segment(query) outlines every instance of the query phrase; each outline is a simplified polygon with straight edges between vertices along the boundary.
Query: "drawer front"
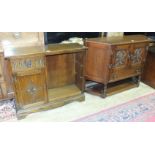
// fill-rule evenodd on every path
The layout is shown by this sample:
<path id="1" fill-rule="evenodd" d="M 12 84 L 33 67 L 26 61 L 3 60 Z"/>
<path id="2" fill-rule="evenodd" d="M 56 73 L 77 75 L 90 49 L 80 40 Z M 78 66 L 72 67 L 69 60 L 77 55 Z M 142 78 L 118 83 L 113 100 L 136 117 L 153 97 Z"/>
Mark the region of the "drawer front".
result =
<path id="1" fill-rule="evenodd" d="M 35 69 L 41 68 L 45 67 L 45 60 L 44 56 L 27 56 L 29 57 L 15 58 L 11 58 L 11 60 L 12 72 L 18 72 L 22 71 L 26 70 L 24 71 Z"/>
<path id="2" fill-rule="evenodd" d="M 139 75 L 142 73 L 142 68 L 140 67 L 136 67 L 130 68 L 132 67 L 130 67 L 123 69 L 119 69 L 118 71 L 118 69 L 113 71 L 110 75 L 110 82 L 112 82 L 120 80 L 134 76 Z"/>

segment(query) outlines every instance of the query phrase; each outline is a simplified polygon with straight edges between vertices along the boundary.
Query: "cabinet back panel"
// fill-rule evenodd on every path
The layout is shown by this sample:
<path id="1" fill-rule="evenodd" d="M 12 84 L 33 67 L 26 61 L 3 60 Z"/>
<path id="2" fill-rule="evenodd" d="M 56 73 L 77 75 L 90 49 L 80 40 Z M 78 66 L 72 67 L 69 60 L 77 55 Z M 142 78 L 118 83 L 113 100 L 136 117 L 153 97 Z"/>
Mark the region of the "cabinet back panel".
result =
<path id="1" fill-rule="evenodd" d="M 47 70 L 47 84 L 49 89 L 59 87 L 66 85 L 72 84 L 75 83 L 75 55 L 74 53 L 72 54 L 65 54 L 55 55 L 49 56 L 51 55 L 46 56 Z"/>

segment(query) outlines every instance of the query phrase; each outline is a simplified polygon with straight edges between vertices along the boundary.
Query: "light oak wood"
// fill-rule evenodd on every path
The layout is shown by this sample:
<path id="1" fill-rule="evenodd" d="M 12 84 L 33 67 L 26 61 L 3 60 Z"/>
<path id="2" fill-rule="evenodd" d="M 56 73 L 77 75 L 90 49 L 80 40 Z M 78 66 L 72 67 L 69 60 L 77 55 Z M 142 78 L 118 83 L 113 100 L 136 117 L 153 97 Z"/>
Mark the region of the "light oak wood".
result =
<path id="1" fill-rule="evenodd" d="M 72 85 L 68 85 L 61 87 L 50 89 L 48 89 L 48 93 L 49 101 L 51 102 L 55 100 L 64 100 L 66 98 L 74 96 L 79 95 L 81 94 L 81 90 L 74 84 Z"/>
<path id="2" fill-rule="evenodd" d="M 19 118 L 24 117 L 29 114 L 35 112 L 43 110 L 47 110 L 51 108 L 55 108 L 66 104 L 73 101 L 80 101 L 84 100 L 84 94 L 83 94 L 85 82 L 84 77 L 84 69 L 85 55 L 86 47 L 78 44 L 55 44 L 44 47 L 42 46 L 36 46 L 14 47 L 9 47 L 4 49 L 5 53 L 5 57 L 7 61 L 8 66 L 10 66 L 9 72 L 13 82 L 13 87 L 16 100 L 17 114 Z"/>

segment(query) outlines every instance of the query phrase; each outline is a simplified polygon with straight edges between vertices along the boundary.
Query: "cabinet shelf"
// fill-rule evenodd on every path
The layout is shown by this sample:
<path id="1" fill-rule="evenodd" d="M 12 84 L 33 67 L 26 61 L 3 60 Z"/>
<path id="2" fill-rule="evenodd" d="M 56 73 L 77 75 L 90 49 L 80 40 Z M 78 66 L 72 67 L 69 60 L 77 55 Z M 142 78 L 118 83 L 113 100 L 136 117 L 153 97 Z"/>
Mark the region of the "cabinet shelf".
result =
<path id="1" fill-rule="evenodd" d="M 81 90 L 74 84 L 70 85 L 68 85 L 61 87 L 50 89 L 48 89 L 48 94 L 49 100 L 50 102 L 58 100 L 62 100 L 70 97 L 79 95 L 81 94 Z"/>
<path id="2" fill-rule="evenodd" d="M 107 88 L 107 96 L 108 96 L 118 93 L 122 92 L 126 90 L 128 90 L 132 88 L 134 88 L 138 86 L 137 83 L 133 82 L 132 79 L 126 79 L 124 80 L 119 81 L 112 83 L 110 83 Z M 92 86 L 90 82 L 89 81 L 89 85 L 86 89 L 87 92 L 95 95 L 102 96 L 102 90 L 104 90 L 104 85 L 100 83 L 96 83 L 92 82 Z"/>

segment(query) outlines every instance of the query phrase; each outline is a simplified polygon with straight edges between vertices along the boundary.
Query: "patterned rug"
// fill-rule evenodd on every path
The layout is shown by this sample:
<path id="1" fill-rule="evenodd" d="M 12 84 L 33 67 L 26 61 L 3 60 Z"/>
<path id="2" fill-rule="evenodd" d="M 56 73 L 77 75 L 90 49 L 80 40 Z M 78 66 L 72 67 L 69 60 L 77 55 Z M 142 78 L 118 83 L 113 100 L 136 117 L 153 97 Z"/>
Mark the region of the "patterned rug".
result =
<path id="1" fill-rule="evenodd" d="M 10 121 L 18 119 L 16 117 L 15 102 L 14 100 L 4 100 L 6 101 L 1 101 L 0 104 L 0 122 L 5 121 Z"/>
<path id="2" fill-rule="evenodd" d="M 153 94 L 150 94 L 140 97 L 117 106 L 109 109 L 103 110 L 99 112 L 86 116 L 72 122 L 155 122 L 155 93 L 151 93 Z"/>

